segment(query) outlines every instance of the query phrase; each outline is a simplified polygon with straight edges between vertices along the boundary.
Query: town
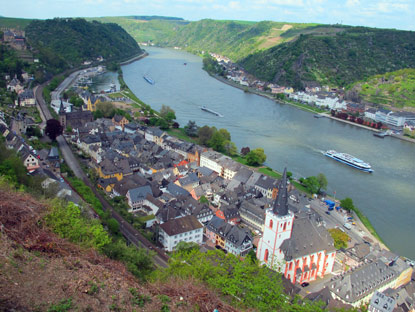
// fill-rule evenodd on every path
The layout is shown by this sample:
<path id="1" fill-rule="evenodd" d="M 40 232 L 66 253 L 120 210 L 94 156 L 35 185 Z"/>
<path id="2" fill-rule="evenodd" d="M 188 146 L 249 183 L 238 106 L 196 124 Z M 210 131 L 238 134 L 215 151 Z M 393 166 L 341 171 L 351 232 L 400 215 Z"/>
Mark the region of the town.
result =
<path id="1" fill-rule="evenodd" d="M 344 88 L 340 89 L 327 86 L 319 86 L 307 87 L 302 91 L 295 91 L 292 87 L 280 86 L 275 84 L 262 81 L 251 75 L 234 63 L 228 58 L 215 53 L 210 53 L 210 56 L 215 59 L 224 71 L 223 76 L 229 81 L 246 90 L 255 90 L 264 95 L 271 95 L 276 97 L 279 101 L 287 99 L 324 111 L 332 112 L 329 116 L 337 117 L 338 120 L 348 120 L 359 125 L 363 125 L 377 129 L 390 129 L 390 132 L 382 132 L 401 138 L 405 135 L 408 137 L 415 138 L 415 113 L 411 112 L 385 109 L 374 106 L 373 103 L 366 103 L 360 100 L 356 101 L 356 96 L 351 96 L 347 97 Z M 283 95 L 282 99 L 279 95 Z M 325 116 L 321 114 L 318 116 Z"/>
<path id="2" fill-rule="evenodd" d="M 146 233 L 153 239 L 154 245 L 168 255 L 182 242 L 198 244 L 203 250 L 216 249 L 233 254 L 242 259 L 253 253 L 260 263 L 282 274 L 289 293 L 298 293 L 311 300 L 322 300 L 328 309 L 359 307 L 364 304 L 377 311 L 391 311 L 383 307 L 395 307 L 397 311 L 413 311 L 415 282 L 413 276 L 413 262 L 386 249 L 368 232 L 354 214 L 339 207 L 339 203 L 306 194 L 296 189 L 288 177 L 286 168 L 279 180 L 272 178 L 208 148 L 173 137 L 158 127 L 148 126 L 129 116 L 117 114 L 111 118 L 93 118 L 99 101 L 116 101 L 107 94 L 93 94 L 83 89 L 84 74 L 96 70 L 83 70 L 66 79 L 51 95 L 50 109 L 53 109 L 64 132 L 63 136 L 85 167 L 93 169 L 88 174 L 93 183 L 109 198 L 127 203 L 129 213 L 145 220 Z M 79 204 L 83 200 L 71 187 L 63 167 L 68 166 L 55 145 L 48 148 L 36 148 L 31 145 L 31 140 L 22 138 L 39 125 L 43 131 L 46 123 L 41 109 L 27 78 L 23 81 L 7 76 L 7 89 L 17 93 L 18 99 L 6 107 L 6 114 L 1 115 L 0 131 L 5 140 L 6 148 L 17 150 L 29 174 L 43 177 L 42 188 L 56 190 L 56 195 Z M 77 107 L 61 97 L 67 87 L 75 90 L 84 103 Z M 348 235 L 347 247 L 336 248 L 332 231 Z M 326 105 L 331 109 L 344 109 L 341 103 L 336 100 Z M 291 92 L 291 97 L 309 94 Z M 392 118 L 390 113 L 378 112 L 373 116 L 384 113 Z M 29 116 L 39 116 L 37 122 Z"/>

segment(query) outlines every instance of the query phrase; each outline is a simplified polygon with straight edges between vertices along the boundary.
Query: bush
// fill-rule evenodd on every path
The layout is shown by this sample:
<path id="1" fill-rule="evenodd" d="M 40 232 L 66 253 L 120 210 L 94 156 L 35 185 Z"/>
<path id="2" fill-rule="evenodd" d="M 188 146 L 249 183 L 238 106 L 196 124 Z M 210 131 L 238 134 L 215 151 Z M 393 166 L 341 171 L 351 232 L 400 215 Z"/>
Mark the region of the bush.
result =
<path id="1" fill-rule="evenodd" d="M 65 205 L 62 201 L 54 200 L 51 206 L 48 214 L 45 218 L 47 225 L 51 227 L 55 233 L 62 237 L 67 239 L 73 242 L 78 243 L 85 247 L 92 247 L 97 249 L 101 249 L 112 241 L 98 220 L 91 220 L 86 218 L 81 215 L 81 209 L 71 202 Z"/>

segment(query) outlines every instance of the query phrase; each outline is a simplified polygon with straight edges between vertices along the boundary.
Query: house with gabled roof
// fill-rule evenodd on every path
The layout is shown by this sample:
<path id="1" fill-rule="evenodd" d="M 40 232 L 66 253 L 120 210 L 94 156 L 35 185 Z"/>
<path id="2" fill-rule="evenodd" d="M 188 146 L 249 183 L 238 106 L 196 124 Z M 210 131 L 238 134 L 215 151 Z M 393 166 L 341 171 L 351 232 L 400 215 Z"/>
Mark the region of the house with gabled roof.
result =
<path id="1" fill-rule="evenodd" d="M 112 119 L 112 121 L 116 129 L 121 130 L 123 131 L 126 124 L 130 123 L 129 122 L 127 118 L 123 116 L 119 115 L 115 115 Z"/>
<path id="2" fill-rule="evenodd" d="M 134 188 L 127 191 L 126 197 L 128 201 L 128 205 L 131 207 L 130 211 L 136 211 L 140 207 L 143 205 L 144 201 L 147 197 L 147 195 L 153 195 L 151 188 L 149 185 L 145 185 L 138 187 Z"/>
<path id="3" fill-rule="evenodd" d="M 252 239 L 251 234 L 247 231 L 242 229 L 235 225 L 232 225 L 226 222 L 222 219 L 216 216 L 214 216 L 208 223 L 206 226 L 206 235 L 209 241 L 217 246 L 219 246 L 226 251 L 238 256 L 243 256 L 247 255 L 252 248 Z"/>
<path id="4" fill-rule="evenodd" d="M 183 241 L 186 242 L 193 242 L 199 244 L 203 243 L 203 226 L 194 216 L 190 215 L 191 216 L 180 217 L 182 218 L 171 219 L 164 223 L 159 226 L 159 241 L 163 246 L 165 250 L 169 251 L 173 251 L 179 242 Z"/>

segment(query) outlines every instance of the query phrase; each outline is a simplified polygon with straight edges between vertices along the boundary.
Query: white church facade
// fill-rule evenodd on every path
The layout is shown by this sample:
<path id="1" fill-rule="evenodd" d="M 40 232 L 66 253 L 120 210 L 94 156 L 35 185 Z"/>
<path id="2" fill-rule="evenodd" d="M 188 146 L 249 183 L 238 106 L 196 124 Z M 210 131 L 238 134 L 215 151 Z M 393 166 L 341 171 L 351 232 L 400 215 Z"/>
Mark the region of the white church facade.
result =
<path id="1" fill-rule="evenodd" d="M 281 273 L 294 284 L 314 281 L 318 277 L 323 277 L 324 275 L 332 272 L 335 260 L 336 251 L 333 240 L 330 235 L 321 223 L 318 217 L 312 214 L 305 214 L 295 217 L 293 212 L 288 209 L 288 198 L 286 170 L 284 170 L 283 178 L 280 183 L 277 197 L 272 208 L 268 209 L 266 212 L 263 236 L 259 242 L 257 252 L 257 257 L 261 263 L 266 265 L 272 269 Z"/>

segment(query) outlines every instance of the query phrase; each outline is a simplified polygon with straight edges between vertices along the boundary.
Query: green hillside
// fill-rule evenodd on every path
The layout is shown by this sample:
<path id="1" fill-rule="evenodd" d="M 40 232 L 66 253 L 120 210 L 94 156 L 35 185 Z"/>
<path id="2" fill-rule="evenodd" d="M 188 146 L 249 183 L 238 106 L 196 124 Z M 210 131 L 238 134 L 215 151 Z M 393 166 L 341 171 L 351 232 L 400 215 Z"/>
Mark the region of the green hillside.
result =
<path id="1" fill-rule="evenodd" d="M 111 22 L 116 23 L 121 26 L 135 39 L 139 42 L 151 41 L 157 45 L 170 47 L 179 46 L 191 52 L 196 53 L 202 51 L 215 52 L 226 56 L 234 60 L 237 60 L 257 51 L 261 51 L 290 40 L 294 38 L 300 31 L 316 25 L 317 24 L 300 24 L 280 22 L 272 22 L 268 21 L 258 22 L 218 20 L 213 20 L 207 19 L 194 22 L 185 21 L 178 19 L 138 17 L 102 17 L 95 20 L 103 22 Z"/>
<path id="2" fill-rule="evenodd" d="M 302 34 L 294 41 L 282 44 L 262 52 L 253 54 L 240 61 L 241 65 L 249 72 L 261 79 L 274 82 L 281 85 L 292 86 L 299 89 L 305 86 L 318 84 L 336 86 L 344 86 L 373 75 L 410 67 L 415 67 L 415 32 L 394 30 L 377 29 L 361 27 L 320 26 L 309 29 L 315 31 L 322 27 L 333 30 L 331 34 L 321 35 L 316 33 Z"/>
<path id="3" fill-rule="evenodd" d="M 247 56 L 252 53 L 266 49 L 292 39 L 293 37 L 289 36 L 285 37 L 281 36 L 290 29 L 304 29 L 312 24 L 292 24 L 267 21 L 257 22 L 229 21 L 208 20 L 210 19 L 190 23 L 179 29 L 174 37 L 169 37 L 165 44 L 172 46 L 179 46 L 184 47 L 192 52 L 201 51 L 215 52 L 228 57 L 235 61 Z"/>
<path id="4" fill-rule="evenodd" d="M 37 51 L 42 62 L 50 65 L 52 69 L 60 70 L 76 66 L 87 60 L 91 60 L 101 56 L 107 61 L 124 59 L 140 53 L 141 49 L 136 42 L 126 31 L 116 24 L 110 23 L 88 22 L 83 19 L 78 19 L 64 18 L 66 19 L 36 20 L 30 23 L 26 29 L 26 34 L 29 44 Z"/>
<path id="5" fill-rule="evenodd" d="M 356 90 L 362 98 L 366 101 L 384 106 L 390 106 L 399 108 L 408 107 L 415 107 L 415 68 L 409 68 L 387 73 L 385 74 L 372 76 L 365 80 L 354 84 L 351 89 Z"/>
<path id="6" fill-rule="evenodd" d="M 4 17 L 0 17 L 0 28 L 12 28 L 23 29 L 28 25 L 29 25 L 32 20 L 33 19 L 14 18 Z"/>
<path id="7" fill-rule="evenodd" d="M 170 18 L 154 16 L 151 17 L 147 16 L 128 16 L 126 17 L 111 17 L 89 18 L 86 20 L 96 20 L 103 23 L 116 23 L 126 30 L 137 42 L 146 42 L 151 41 L 158 45 L 166 41 L 168 37 L 173 37 L 179 27 L 189 23 L 178 18 Z"/>

